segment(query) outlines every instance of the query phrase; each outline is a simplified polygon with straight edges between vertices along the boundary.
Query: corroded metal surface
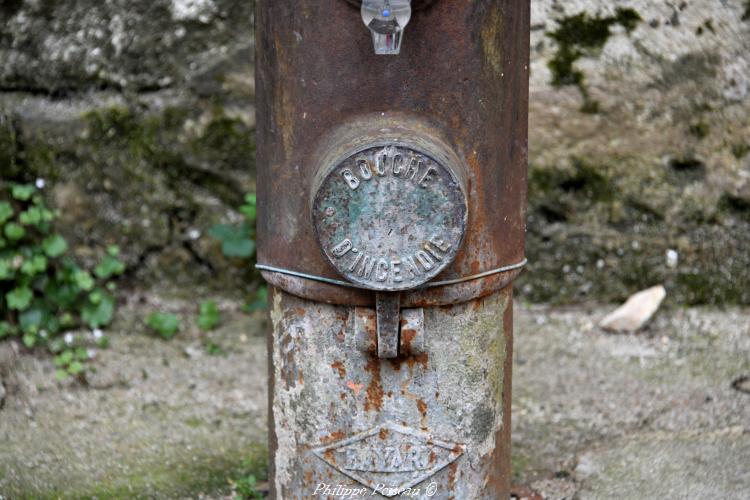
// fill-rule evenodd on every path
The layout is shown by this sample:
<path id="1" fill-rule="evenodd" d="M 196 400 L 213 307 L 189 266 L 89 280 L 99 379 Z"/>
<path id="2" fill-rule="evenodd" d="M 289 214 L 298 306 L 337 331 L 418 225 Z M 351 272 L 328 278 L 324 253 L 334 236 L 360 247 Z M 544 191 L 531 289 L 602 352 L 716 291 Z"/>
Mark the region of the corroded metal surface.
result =
<path id="1" fill-rule="evenodd" d="M 271 292 L 271 372 L 275 381 L 270 396 L 274 432 L 272 446 L 272 494 L 279 498 L 329 497 L 324 488 L 367 488 L 365 496 L 393 496 L 403 489 L 419 498 L 427 498 L 428 487 L 435 495 L 431 498 L 492 499 L 507 497 L 509 489 L 510 365 L 512 340 L 511 292 L 509 288 L 498 293 L 459 305 L 424 309 L 425 353 L 385 361 L 355 348 L 354 309 L 304 300 L 275 289 Z"/>
<path id="2" fill-rule="evenodd" d="M 400 318 L 400 293 L 378 293 L 376 297 L 376 319 L 377 341 L 377 350 L 378 357 L 383 359 L 394 358 L 398 357 Z"/>
<path id="3" fill-rule="evenodd" d="M 256 18 L 258 261 L 267 266 L 262 275 L 273 285 L 271 294 L 273 333 L 269 338 L 271 489 L 272 498 L 334 497 L 371 495 L 474 499 L 508 498 L 510 489 L 510 411 L 512 336 L 512 281 L 522 267 L 526 194 L 529 0 L 441 0 L 414 11 L 400 56 L 376 57 L 357 10 L 341 0 L 258 0 Z M 397 153 L 433 166 L 434 193 L 417 173 L 408 180 L 376 169 L 383 150 L 393 172 Z M 428 257 L 406 282 L 395 264 L 413 256 L 416 266 L 420 250 Z M 397 204 L 425 209 L 419 216 L 386 209 Z M 378 220 L 365 220 L 356 204 Z"/>
<path id="4" fill-rule="evenodd" d="M 313 219 L 320 244 L 326 256 L 337 271 L 348 280 L 364 288 L 393 291 L 415 288 L 436 276 L 451 263 L 459 249 L 464 234 L 467 216 L 466 200 L 458 178 L 451 168 L 413 147 L 391 142 L 352 152 L 345 160 L 329 169 L 315 195 L 313 205 Z"/>
<path id="5" fill-rule="evenodd" d="M 468 281 L 453 285 L 434 288 L 422 288 L 415 290 L 411 290 L 402 294 L 402 307 L 422 307 L 451 305 L 486 296 L 509 285 L 521 272 L 520 268 L 514 270 L 495 274 L 486 278 Z M 285 290 L 301 298 L 316 300 L 330 304 L 374 307 L 375 302 L 375 294 L 372 290 L 348 288 L 317 282 L 313 285 L 310 280 L 282 274 L 262 271 L 262 276 L 269 284 Z"/>
<path id="6" fill-rule="evenodd" d="M 425 353 L 424 308 L 414 308 L 412 309 L 401 309 L 400 314 L 398 342 L 398 355 L 405 356 L 415 356 Z M 379 355 L 378 323 L 376 317 L 376 311 L 370 308 L 356 307 L 353 314 L 354 328 L 353 332 L 355 337 L 354 343 L 357 350 L 374 355 Z"/>
<path id="7" fill-rule="evenodd" d="M 341 0 L 258 0 L 256 30 L 257 124 L 258 262 L 335 279 L 341 275 L 322 252 L 316 251 L 310 187 L 314 185 L 319 164 L 318 150 L 333 126 L 375 116 L 394 127 L 409 118 L 419 121 L 426 135 L 439 136 L 466 167 L 465 182 L 469 216 L 464 241 L 453 262 L 434 279 L 447 281 L 523 261 L 527 150 L 526 143 L 528 87 L 528 0 L 476 0 L 436 1 L 427 9 L 415 10 L 409 25 L 409 38 L 399 56 L 383 58 L 373 54 L 371 39 L 362 28 L 359 11 Z M 370 293 L 333 292 L 328 284 L 269 276 L 272 283 L 293 293 L 325 301 L 354 304 L 373 301 Z M 503 278 L 484 284 L 447 286 L 425 292 L 433 303 L 445 303 L 466 292 L 492 293 L 487 285 L 502 285 Z M 405 304 L 420 301 L 409 297 L 411 291 L 402 297 Z"/>

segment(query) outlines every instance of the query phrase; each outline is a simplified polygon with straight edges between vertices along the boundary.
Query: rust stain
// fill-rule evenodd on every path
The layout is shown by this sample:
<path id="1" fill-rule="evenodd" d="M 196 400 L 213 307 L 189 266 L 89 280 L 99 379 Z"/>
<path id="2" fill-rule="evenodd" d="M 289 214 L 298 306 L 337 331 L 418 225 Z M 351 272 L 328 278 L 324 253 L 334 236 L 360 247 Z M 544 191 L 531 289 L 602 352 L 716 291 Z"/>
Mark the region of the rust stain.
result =
<path id="1" fill-rule="evenodd" d="M 389 434 L 389 430 L 385 428 L 382 428 L 379 432 L 379 438 L 382 440 L 388 439 L 387 438 Z"/>
<path id="2" fill-rule="evenodd" d="M 378 358 L 371 358 L 366 365 L 365 370 L 371 373 L 371 381 L 367 388 L 364 408 L 366 412 L 371 410 L 380 411 L 382 407 L 384 392 L 381 383 L 380 363 Z"/>
<path id="3" fill-rule="evenodd" d="M 417 399 L 416 402 L 417 407 L 421 415 L 420 423 L 422 430 L 427 430 L 428 427 L 427 422 L 427 403 L 422 399 Z"/>
<path id="4" fill-rule="evenodd" d="M 321 439 L 322 444 L 326 444 L 338 441 L 343 439 L 347 436 L 346 435 L 343 431 L 336 431 Z"/>
<path id="5" fill-rule="evenodd" d="M 326 460 L 335 465 L 337 463 L 335 457 L 335 453 L 333 449 L 329 449 L 324 452 L 324 456 Z"/>
<path id="6" fill-rule="evenodd" d="M 415 356 L 411 356 L 406 359 L 408 365 L 411 370 L 413 370 L 414 366 L 417 364 L 421 365 L 423 369 L 428 369 L 428 357 L 429 359 L 428 353 L 423 353 Z"/>
<path id="7" fill-rule="evenodd" d="M 330 365 L 333 369 L 338 371 L 339 375 L 339 376 L 342 380 L 346 375 L 346 371 L 344 365 L 341 361 L 336 361 Z"/>
<path id="8" fill-rule="evenodd" d="M 354 391 L 356 397 L 357 396 L 358 397 L 361 391 L 364 387 L 364 384 L 357 384 L 352 381 L 348 381 L 346 385 L 347 385 L 347 387 L 353 391 Z"/>
<path id="9" fill-rule="evenodd" d="M 455 485 L 457 469 L 458 465 L 455 461 L 449 465 L 448 480 L 450 487 L 452 487 Z"/>
<path id="10" fill-rule="evenodd" d="M 401 328 L 401 343 L 405 353 L 411 353 L 411 345 L 417 335 L 417 331 L 413 329 L 409 328 Z"/>

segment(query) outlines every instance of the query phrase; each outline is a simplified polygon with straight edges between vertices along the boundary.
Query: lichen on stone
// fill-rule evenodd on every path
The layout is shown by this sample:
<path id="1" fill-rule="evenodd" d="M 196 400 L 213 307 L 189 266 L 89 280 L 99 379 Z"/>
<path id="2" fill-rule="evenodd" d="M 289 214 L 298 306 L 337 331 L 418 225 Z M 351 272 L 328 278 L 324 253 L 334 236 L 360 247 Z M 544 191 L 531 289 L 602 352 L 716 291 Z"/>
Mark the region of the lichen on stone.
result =
<path id="1" fill-rule="evenodd" d="M 557 42 L 557 51 L 554 57 L 548 62 L 548 66 L 552 73 L 552 85 L 556 86 L 573 85 L 579 88 L 584 98 L 584 103 L 582 111 L 592 113 L 598 112 L 598 105 L 589 98 L 588 92 L 584 83 L 585 77 L 583 72 L 575 67 L 576 61 L 582 57 L 593 55 L 600 51 L 611 35 L 611 27 L 619 24 L 629 33 L 633 31 L 642 20 L 640 16 L 635 10 L 628 8 L 618 8 L 613 16 L 590 16 L 585 12 L 558 20 L 558 25 L 556 30 L 547 35 Z"/>

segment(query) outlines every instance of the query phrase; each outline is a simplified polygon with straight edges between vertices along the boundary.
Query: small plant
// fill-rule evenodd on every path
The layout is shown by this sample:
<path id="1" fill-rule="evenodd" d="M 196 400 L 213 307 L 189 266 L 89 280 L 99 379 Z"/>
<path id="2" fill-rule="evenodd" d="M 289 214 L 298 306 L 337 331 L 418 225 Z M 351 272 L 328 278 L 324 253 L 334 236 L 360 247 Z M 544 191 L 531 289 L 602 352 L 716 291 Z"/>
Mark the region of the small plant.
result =
<path id="1" fill-rule="evenodd" d="M 214 301 L 208 300 L 201 303 L 199 311 L 198 324 L 201 330 L 208 331 L 215 329 L 220 324 L 220 313 L 217 305 Z"/>
<path id="2" fill-rule="evenodd" d="M 168 340 L 174 337 L 181 328 L 180 320 L 175 314 L 156 312 L 149 315 L 147 319 L 146 324 L 161 337 Z"/>
<path id="3" fill-rule="evenodd" d="M 257 209 L 257 199 L 254 193 L 245 194 L 245 203 L 239 207 L 238 211 L 244 216 L 244 221 L 238 224 L 216 224 L 209 231 L 209 235 L 220 241 L 222 245 L 222 253 L 227 257 L 251 259 L 251 265 L 255 264 L 255 229 Z M 248 313 L 266 308 L 268 295 L 267 287 L 261 285 L 255 292 L 253 300 L 245 308 Z"/>
<path id="4" fill-rule="evenodd" d="M 260 310 L 265 310 L 268 305 L 268 290 L 267 286 L 263 285 L 258 288 L 255 294 L 253 301 L 249 303 L 246 307 L 247 312 L 254 312 Z"/>
<path id="5" fill-rule="evenodd" d="M 261 445 L 254 445 L 250 449 L 246 458 L 244 458 L 234 474 L 235 479 L 229 479 L 233 490 L 235 500 L 241 500 L 260 499 L 264 496 L 258 481 L 265 481 L 268 476 L 268 453 L 266 448 Z"/>
<path id="6" fill-rule="evenodd" d="M 204 348 L 206 353 L 210 356 L 220 356 L 225 354 L 225 352 L 221 345 L 214 341 L 210 339 L 206 339 L 203 343 Z"/>
<path id="7" fill-rule="evenodd" d="M 85 326 L 100 333 L 95 340 L 101 347 L 107 343 L 99 329 L 112 321 L 116 302 L 112 294 L 116 287 L 112 280 L 124 272 L 126 266 L 118 259 L 119 249 L 114 246 L 109 247 L 104 258 L 94 269 L 92 273 L 78 265 L 68 254 L 68 244 L 63 236 L 54 231 L 55 213 L 47 207 L 36 186 L 28 184 L 0 185 L 0 297 L 0 339 L 14 336 L 19 337 L 28 348 L 43 347 L 56 355 L 57 377 L 61 379 L 71 375 L 83 375 L 89 355 L 83 346 L 73 347 L 74 337 L 65 331 Z"/>
<path id="8" fill-rule="evenodd" d="M 255 229 L 256 207 L 256 196 L 253 192 L 245 196 L 245 202 L 238 210 L 244 215 L 245 219 L 242 223 L 236 224 L 218 224 L 213 226 L 209 231 L 209 235 L 215 238 L 221 242 L 222 253 L 227 257 L 242 258 L 251 258 L 255 253 Z"/>
<path id="9" fill-rule="evenodd" d="M 262 499 L 264 495 L 257 488 L 257 480 L 255 476 L 251 474 L 240 478 L 234 481 L 235 498 L 239 500 Z"/>

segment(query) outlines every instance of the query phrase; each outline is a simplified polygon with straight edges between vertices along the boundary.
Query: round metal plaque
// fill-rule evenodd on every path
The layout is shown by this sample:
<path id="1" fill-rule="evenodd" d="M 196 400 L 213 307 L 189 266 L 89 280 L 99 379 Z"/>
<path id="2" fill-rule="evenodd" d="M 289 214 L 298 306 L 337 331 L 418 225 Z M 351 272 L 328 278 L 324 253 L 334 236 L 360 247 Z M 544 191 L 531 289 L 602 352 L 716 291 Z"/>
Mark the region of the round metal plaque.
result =
<path id="1" fill-rule="evenodd" d="M 451 169 L 428 154 L 405 145 L 396 143 L 363 149 L 337 164 L 324 176 L 313 201 L 313 218 L 318 238 L 326 256 L 339 273 L 352 282 L 364 288 L 381 291 L 395 291 L 415 288 L 436 276 L 453 261 L 462 241 L 466 226 L 467 212 L 466 198 L 457 176 Z"/>

